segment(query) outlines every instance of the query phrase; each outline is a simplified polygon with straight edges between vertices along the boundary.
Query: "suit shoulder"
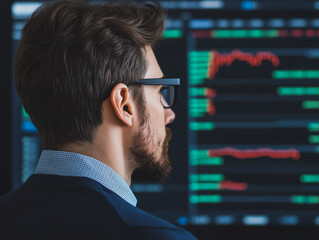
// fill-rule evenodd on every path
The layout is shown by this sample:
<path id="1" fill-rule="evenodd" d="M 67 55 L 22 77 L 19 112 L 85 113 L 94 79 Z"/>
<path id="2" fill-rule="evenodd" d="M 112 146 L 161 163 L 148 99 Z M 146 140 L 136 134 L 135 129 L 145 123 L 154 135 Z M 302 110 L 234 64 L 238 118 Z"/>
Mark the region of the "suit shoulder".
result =
<path id="1" fill-rule="evenodd" d="M 14 203 L 16 196 L 19 192 L 19 189 L 17 189 L 0 196 L 0 207 L 2 214 L 4 210 L 8 209 L 8 206 L 10 206 Z"/>
<path id="2" fill-rule="evenodd" d="M 165 221 L 159 218 L 147 213 L 144 211 L 130 204 L 122 199 L 117 195 L 113 193 L 109 194 L 105 194 L 106 198 L 110 201 L 113 207 L 122 221 L 126 226 L 131 228 L 148 227 L 152 227 L 173 228 L 177 228 L 176 226 Z"/>
<path id="3" fill-rule="evenodd" d="M 123 223 L 130 229 L 128 233 L 133 237 L 129 239 L 137 239 L 144 240 L 142 239 L 163 240 L 179 239 L 188 240 L 197 240 L 194 236 L 187 231 L 168 222 L 164 220 L 150 214 L 138 208 L 131 205 L 124 201 L 114 194 L 109 194 L 107 197 L 112 204 Z"/>

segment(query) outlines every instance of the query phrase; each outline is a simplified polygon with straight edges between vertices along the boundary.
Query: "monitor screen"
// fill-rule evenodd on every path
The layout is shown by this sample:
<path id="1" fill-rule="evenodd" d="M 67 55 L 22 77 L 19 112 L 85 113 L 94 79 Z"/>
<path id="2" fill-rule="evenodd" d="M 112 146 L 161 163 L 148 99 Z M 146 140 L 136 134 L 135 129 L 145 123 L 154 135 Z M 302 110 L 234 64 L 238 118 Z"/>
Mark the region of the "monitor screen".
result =
<path id="1" fill-rule="evenodd" d="M 174 109 L 176 116 L 174 123 L 170 124 L 173 134 L 169 154 L 173 169 L 168 179 L 162 183 L 131 184 L 132 189 L 138 199 L 138 206 L 144 210 L 181 226 L 191 225 L 240 226 L 270 226 L 319 225 L 319 166 L 317 162 L 319 154 L 319 34 L 318 1 L 264 1 L 162 1 L 163 6 L 168 10 L 164 39 L 155 46 L 155 53 L 166 77 L 181 77 L 181 85 L 178 90 L 177 104 Z M 13 188 L 19 186 L 33 173 L 42 149 L 41 141 L 34 126 L 22 106 L 15 92 L 13 92 L 13 122 L 17 127 L 13 128 L 12 175 Z M 21 37 L 21 30 L 27 18 L 42 3 L 36 2 L 17 2 L 12 5 L 13 24 L 12 37 L 14 53 Z"/>

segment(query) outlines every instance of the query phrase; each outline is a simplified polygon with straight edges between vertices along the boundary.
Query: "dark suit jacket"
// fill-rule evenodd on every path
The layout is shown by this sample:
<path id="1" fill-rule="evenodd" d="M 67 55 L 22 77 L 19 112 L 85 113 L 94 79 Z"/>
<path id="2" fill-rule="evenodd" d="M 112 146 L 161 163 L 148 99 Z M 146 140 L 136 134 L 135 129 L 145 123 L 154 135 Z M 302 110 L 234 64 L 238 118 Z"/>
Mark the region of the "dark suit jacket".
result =
<path id="1" fill-rule="evenodd" d="M 34 174 L 20 188 L 0 198 L 0 239 L 42 239 L 40 240 L 53 239 L 57 240 L 64 239 L 109 239 L 120 240 L 124 239 L 137 240 L 169 240 L 173 239 L 184 240 L 194 240 L 195 238 L 188 232 L 158 218 L 148 214 L 138 208 L 131 205 L 114 193 L 99 183 L 91 179 L 83 177 L 70 177 L 51 175 L 46 175 Z"/>

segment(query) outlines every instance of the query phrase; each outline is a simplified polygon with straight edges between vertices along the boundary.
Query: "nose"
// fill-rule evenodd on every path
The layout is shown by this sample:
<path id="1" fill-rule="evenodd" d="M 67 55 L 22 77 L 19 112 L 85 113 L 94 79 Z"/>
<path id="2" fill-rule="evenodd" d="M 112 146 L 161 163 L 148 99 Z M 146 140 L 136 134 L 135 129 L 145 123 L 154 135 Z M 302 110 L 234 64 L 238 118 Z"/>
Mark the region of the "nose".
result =
<path id="1" fill-rule="evenodd" d="M 165 125 L 166 125 L 174 121 L 175 117 L 175 113 L 171 110 L 173 109 L 168 108 L 166 109 L 165 110 Z"/>

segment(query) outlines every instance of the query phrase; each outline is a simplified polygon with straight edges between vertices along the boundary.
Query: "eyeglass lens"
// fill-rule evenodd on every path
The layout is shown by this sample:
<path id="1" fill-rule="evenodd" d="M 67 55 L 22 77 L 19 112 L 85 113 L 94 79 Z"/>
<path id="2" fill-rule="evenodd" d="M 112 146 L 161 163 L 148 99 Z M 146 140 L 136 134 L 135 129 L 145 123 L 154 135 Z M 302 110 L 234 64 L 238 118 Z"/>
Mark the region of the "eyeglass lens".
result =
<path id="1" fill-rule="evenodd" d="M 174 86 L 164 86 L 161 91 L 162 97 L 162 103 L 164 107 L 171 107 L 173 105 L 174 99 Z"/>

